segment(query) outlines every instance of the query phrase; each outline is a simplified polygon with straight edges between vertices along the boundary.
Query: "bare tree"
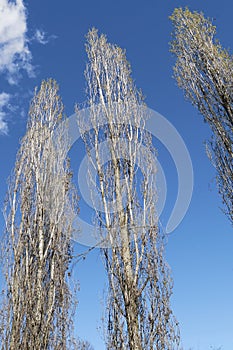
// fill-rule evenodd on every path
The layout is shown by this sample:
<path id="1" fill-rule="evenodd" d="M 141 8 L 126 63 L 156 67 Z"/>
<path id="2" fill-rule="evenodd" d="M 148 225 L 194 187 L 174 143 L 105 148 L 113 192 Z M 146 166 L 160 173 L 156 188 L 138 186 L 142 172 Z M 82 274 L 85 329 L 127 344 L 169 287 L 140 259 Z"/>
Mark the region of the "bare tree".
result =
<path id="1" fill-rule="evenodd" d="M 94 350 L 94 348 L 92 346 L 88 341 L 79 339 L 77 342 L 77 350 Z"/>
<path id="2" fill-rule="evenodd" d="M 68 140 L 65 127 L 55 134 L 58 125 L 64 120 L 63 113 L 63 105 L 58 94 L 58 86 L 55 81 L 50 79 L 42 82 L 40 89 L 34 96 L 31 104 L 26 134 L 23 138 L 18 152 L 14 171 L 9 183 L 9 189 L 5 207 L 6 228 L 5 251 L 7 290 L 5 308 L 5 315 L 1 343 L 2 349 L 21 350 L 64 349 L 71 348 L 71 338 L 70 333 L 72 321 L 70 317 L 72 301 L 72 297 L 68 282 L 68 269 L 71 256 L 71 242 L 72 222 L 76 209 L 76 196 L 71 184 L 71 174 L 67 157 L 67 144 Z"/>
<path id="3" fill-rule="evenodd" d="M 233 222 L 233 114 L 233 58 L 228 51 L 224 49 L 215 38 L 216 29 L 210 20 L 206 19 L 202 13 L 192 12 L 187 8 L 184 10 L 178 7 L 174 12 L 171 18 L 174 28 L 173 35 L 174 39 L 171 45 L 171 50 L 175 55 L 177 59 L 174 69 L 174 74 L 179 86 L 183 89 L 187 98 L 197 107 L 212 130 L 213 136 L 208 149 L 208 154 L 217 170 L 217 178 L 218 188 L 226 208 L 226 212 L 231 222 Z"/>
<path id="4" fill-rule="evenodd" d="M 104 244 L 109 244 L 109 248 L 103 248 L 103 254 L 108 277 L 109 288 L 107 314 L 106 344 L 108 349 L 123 349 L 138 350 L 153 349 L 174 350 L 179 342 L 178 328 L 170 307 L 170 298 L 172 290 L 172 283 L 169 273 L 169 269 L 164 259 L 163 238 L 158 227 L 158 219 L 156 211 L 156 201 L 157 197 L 155 184 L 156 168 L 154 161 L 154 151 L 150 136 L 144 129 L 145 119 L 145 106 L 141 94 L 134 85 L 131 76 L 130 66 L 122 49 L 109 43 L 104 35 L 99 36 L 95 28 L 88 33 L 86 46 L 88 61 L 85 73 L 87 83 L 88 103 L 90 114 L 89 120 L 80 113 L 79 123 L 90 162 L 89 178 L 96 211 L 96 224 L 98 231 L 102 236 Z M 95 168 L 97 179 L 92 175 Z"/>

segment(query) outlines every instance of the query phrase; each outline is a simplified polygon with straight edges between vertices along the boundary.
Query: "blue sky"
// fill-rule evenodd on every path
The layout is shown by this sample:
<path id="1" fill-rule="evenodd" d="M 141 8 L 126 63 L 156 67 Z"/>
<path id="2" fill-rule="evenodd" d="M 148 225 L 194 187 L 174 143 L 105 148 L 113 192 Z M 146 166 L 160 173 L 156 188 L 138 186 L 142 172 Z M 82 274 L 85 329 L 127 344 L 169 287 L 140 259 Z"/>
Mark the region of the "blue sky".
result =
<path id="1" fill-rule="evenodd" d="M 56 79 L 60 86 L 60 91 L 68 116 L 73 113 L 75 103 L 82 103 L 85 99 L 85 83 L 83 74 L 86 58 L 84 46 L 87 30 L 94 26 L 107 35 L 109 40 L 126 49 L 127 57 L 132 66 L 133 77 L 137 86 L 142 89 L 148 106 L 162 114 L 172 123 L 184 140 L 192 160 L 194 172 L 194 188 L 192 200 L 187 214 L 177 229 L 169 235 L 166 250 L 167 259 L 171 267 L 174 281 L 174 291 L 172 299 L 173 308 L 180 325 L 183 349 L 206 350 L 214 346 L 227 350 L 233 350 L 233 335 L 232 331 L 233 319 L 233 233 L 229 222 L 220 209 L 221 201 L 216 191 L 214 179 L 215 173 L 205 153 L 204 141 L 209 138 L 209 130 L 199 114 L 185 99 L 172 78 L 172 67 L 174 59 L 169 51 L 171 24 L 168 18 L 175 7 L 186 6 L 194 10 L 203 11 L 206 16 L 213 18 L 217 28 L 217 35 L 223 46 L 233 48 L 232 34 L 233 30 L 232 14 L 233 5 L 230 0 L 215 1 L 185 0 L 166 1 L 162 0 L 144 1 L 77 1 L 19 1 L 10 4 L 5 0 L 0 0 L 0 162 L 0 201 L 2 205 L 7 187 L 7 179 L 13 166 L 20 139 L 25 133 L 28 106 L 35 86 L 39 85 L 42 79 L 51 77 Z M 75 333 L 90 341 L 96 350 L 105 349 L 98 329 L 101 325 L 103 290 L 105 286 L 105 277 L 98 248 L 75 267 L 75 276 L 80 284 L 79 303 L 75 320 Z M 177 176 L 174 164 L 165 147 L 155 140 L 158 151 L 158 158 L 163 168 L 167 181 L 167 198 L 165 208 L 161 216 L 161 222 L 165 227 L 175 201 L 177 190 Z M 82 155 L 77 144 L 72 150 L 72 166 L 77 170 Z M 85 248 L 75 243 L 75 249 L 77 253 Z M 81 214 L 84 218 L 88 213 L 81 206 Z M 0 222 L 1 232 L 4 228 L 2 216 Z"/>

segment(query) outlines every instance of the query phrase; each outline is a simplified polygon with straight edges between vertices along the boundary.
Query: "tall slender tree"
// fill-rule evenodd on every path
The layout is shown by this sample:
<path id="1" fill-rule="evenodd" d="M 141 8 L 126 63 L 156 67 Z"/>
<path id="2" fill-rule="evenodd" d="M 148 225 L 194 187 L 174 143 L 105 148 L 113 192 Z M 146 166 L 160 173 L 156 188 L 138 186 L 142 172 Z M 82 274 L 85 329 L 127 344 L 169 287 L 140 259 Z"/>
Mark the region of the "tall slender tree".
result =
<path id="1" fill-rule="evenodd" d="M 88 178 L 93 189 L 94 206 L 96 210 L 96 221 L 98 232 L 102 235 L 109 247 L 102 249 L 108 278 L 109 290 L 106 324 L 106 343 L 107 349 L 123 349 L 138 350 L 153 349 L 174 350 L 179 342 L 178 328 L 170 307 L 170 298 L 172 290 L 172 283 L 169 273 L 169 269 L 164 258 L 163 239 L 158 227 L 158 219 L 156 211 L 156 168 L 153 157 L 154 151 L 150 136 L 144 129 L 145 121 L 145 105 L 141 94 L 134 85 L 131 76 L 130 66 L 126 59 L 124 51 L 120 48 L 107 42 L 106 36 L 98 34 L 97 29 L 88 32 L 86 48 L 88 59 L 85 74 L 87 83 L 88 105 L 90 113 L 89 120 L 80 113 L 79 123 L 92 170 L 94 166 L 96 176 Z"/>
<path id="2" fill-rule="evenodd" d="M 67 277 L 69 264 L 71 257 L 71 242 L 72 222 L 76 209 L 75 199 L 76 195 L 71 183 L 71 174 L 67 157 L 67 135 L 66 128 L 56 129 L 64 119 L 63 114 L 63 105 L 58 94 L 58 84 L 52 79 L 42 82 L 40 89 L 35 94 L 30 108 L 26 134 L 23 138 L 18 152 L 14 171 L 9 183 L 9 187 L 5 210 L 6 226 L 6 233 L 4 250 L 6 266 L 7 293 L 6 298 L 4 324 L 2 330 L 1 347 L 5 350 L 27 350 L 66 349 L 71 348 L 71 338 L 70 334 L 71 327 L 70 308 L 72 300 Z"/>
<path id="3" fill-rule="evenodd" d="M 174 27 L 173 38 L 171 45 L 171 51 L 176 55 L 176 63 L 174 69 L 174 74 L 178 84 L 184 91 L 187 98 L 198 108 L 204 119 L 209 125 L 213 133 L 212 139 L 207 150 L 208 154 L 217 170 L 217 182 L 219 191 L 226 209 L 226 213 L 233 224 L 233 73 L 233 58 L 227 50 L 225 50 L 215 38 L 216 28 L 209 19 L 206 19 L 202 13 L 192 12 L 187 8 L 184 10 L 178 7 L 174 12 L 171 18 Z"/>

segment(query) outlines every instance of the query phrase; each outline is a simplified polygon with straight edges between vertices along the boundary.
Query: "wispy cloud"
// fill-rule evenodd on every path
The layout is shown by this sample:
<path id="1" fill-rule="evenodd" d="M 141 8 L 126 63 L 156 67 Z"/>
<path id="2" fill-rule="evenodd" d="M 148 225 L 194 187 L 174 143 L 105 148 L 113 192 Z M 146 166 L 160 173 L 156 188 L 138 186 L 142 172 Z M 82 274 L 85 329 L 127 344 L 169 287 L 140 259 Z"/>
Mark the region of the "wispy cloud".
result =
<path id="1" fill-rule="evenodd" d="M 44 31 L 37 29 L 34 36 L 34 39 L 41 44 L 43 44 L 43 45 L 48 43 L 48 39 L 46 39 L 46 35 Z"/>
<path id="2" fill-rule="evenodd" d="M 48 36 L 43 30 L 37 29 L 34 35 L 33 39 L 39 43 L 43 45 L 48 44 L 50 40 L 52 40 L 58 38 L 54 35 L 52 35 Z"/>
<path id="3" fill-rule="evenodd" d="M 9 104 L 9 103 L 11 96 L 8 94 L 4 92 L 0 93 L 0 134 L 7 134 L 8 130 L 8 127 L 5 119 L 7 114 L 6 111 Z"/>
<path id="4" fill-rule="evenodd" d="M 28 42 L 26 34 L 27 32 L 27 22 L 26 9 L 24 5 L 22 0 L 16 0 L 16 2 L 5 0 L 1 0 L 0 3 L 0 73 L 6 74 L 7 79 L 10 84 L 16 84 L 18 80 L 20 70 L 26 70 L 29 76 L 33 75 L 33 68 L 31 62 L 32 56 L 28 46 Z"/>

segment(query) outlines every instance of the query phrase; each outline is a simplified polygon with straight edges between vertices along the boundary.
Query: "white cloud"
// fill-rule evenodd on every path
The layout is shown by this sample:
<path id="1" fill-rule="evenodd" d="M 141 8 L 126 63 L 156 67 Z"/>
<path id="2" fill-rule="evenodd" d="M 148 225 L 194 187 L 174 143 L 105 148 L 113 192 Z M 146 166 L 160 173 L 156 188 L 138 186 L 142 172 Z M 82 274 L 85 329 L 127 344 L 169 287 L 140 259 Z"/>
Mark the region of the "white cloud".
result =
<path id="1" fill-rule="evenodd" d="M 43 45 L 48 43 L 49 41 L 48 37 L 46 40 L 46 33 L 44 31 L 37 29 L 34 36 L 34 39 L 41 44 L 43 44 Z"/>
<path id="2" fill-rule="evenodd" d="M 26 70 L 29 76 L 33 75 L 33 68 L 31 64 L 32 55 L 28 47 L 28 41 L 26 36 L 27 30 L 27 24 L 26 9 L 24 5 L 22 0 L 17 0 L 14 2 L 6 0 L 0 0 L 0 73 L 6 73 L 7 79 L 10 84 L 16 84 L 19 76 L 19 71 L 22 69 Z"/>
<path id="3" fill-rule="evenodd" d="M 4 92 L 0 93 L 0 134 L 7 134 L 8 130 L 7 124 L 5 120 L 6 114 L 6 109 L 10 107 L 8 107 L 9 105 L 10 95 Z"/>
<path id="4" fill-rule="evenodd" d="M 48 36 L 43 30 L 37 29 L 35 32 L 35 33 L 32 39 L 43 45 L 47 44 L 52 40 L 57 38 L 57 36 L 55 35 L 50 35 Z"/>
<path id="5" fill-rule="evenodd" d="M 27 11 L 25 6 L 23 0 L 0 0 L 0 75 L 5 76 L 9 84 L 13 85 L 18 83 L 21 76 L 21 72 L 22 70 L 26 71 L 29 77 L 34 77 L 34 71 L 32 63 L 32 55 L 28 44 L 34 40 L 41 44 L 45 45 L 52 39 L 56 38 L 56 36 L 50 36 L 48 37 L 44 31 L 37 29 L 33 37 L 29 39 L 27 35 L 28 31 L 27 22 Z M 0 93 L 0 134 L 7 134 L 8 130 L 7 123 L 7 116 L 13 107 L 9 105 L 9 100 L 15 97 L 4 92 Z"/>

